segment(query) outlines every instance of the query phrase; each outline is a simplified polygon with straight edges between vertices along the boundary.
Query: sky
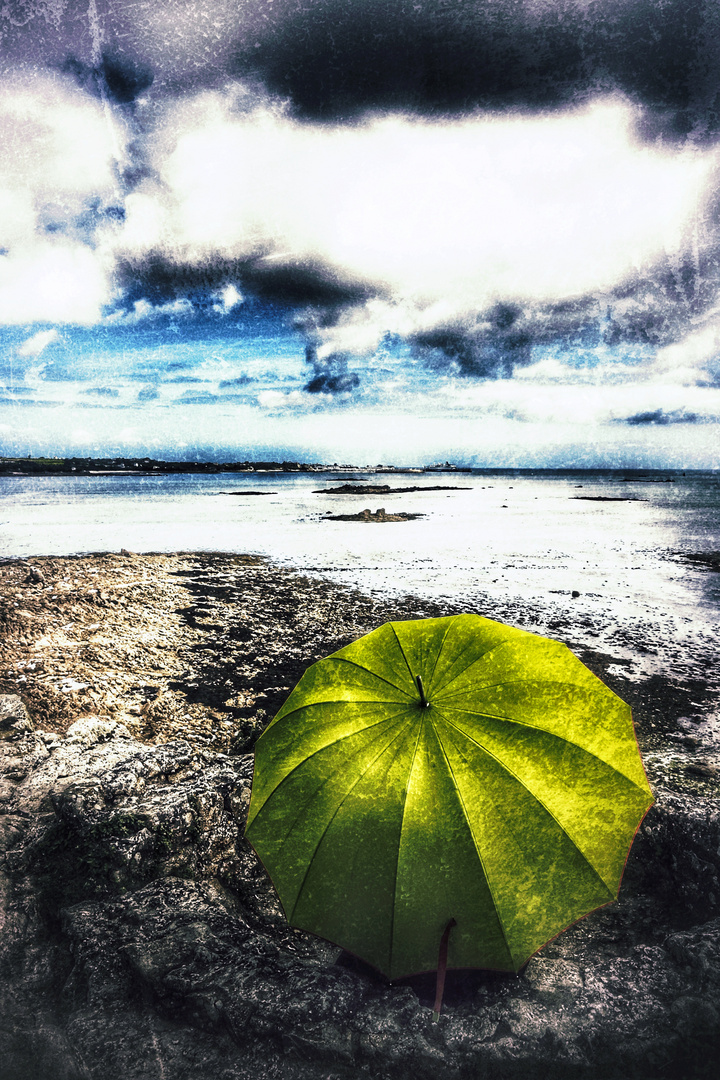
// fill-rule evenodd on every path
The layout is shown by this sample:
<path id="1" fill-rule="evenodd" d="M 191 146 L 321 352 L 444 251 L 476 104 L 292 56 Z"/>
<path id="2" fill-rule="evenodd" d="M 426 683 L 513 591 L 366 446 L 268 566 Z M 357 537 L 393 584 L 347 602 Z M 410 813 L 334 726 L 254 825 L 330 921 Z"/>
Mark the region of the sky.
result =
<path id="1" fill-rule="evenodd" d="M 703 0 L 139 0 L 7 0 L 0 19 L 0 455 L 141 456 L 212 460 L 275 458 L 348 463 L 418 465 L 440 460 L 480 466 L 720 468 L 720 6 Z"/>

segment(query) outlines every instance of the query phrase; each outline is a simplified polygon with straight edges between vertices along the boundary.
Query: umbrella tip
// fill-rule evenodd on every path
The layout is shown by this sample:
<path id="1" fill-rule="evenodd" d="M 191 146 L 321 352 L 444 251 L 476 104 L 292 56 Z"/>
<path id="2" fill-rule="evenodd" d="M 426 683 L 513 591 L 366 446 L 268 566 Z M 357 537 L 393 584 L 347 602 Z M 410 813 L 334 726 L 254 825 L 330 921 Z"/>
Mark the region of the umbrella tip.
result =
<path id="1" fill-rule="evenodd" d="M 415 682 L 417 686 L 419 692 L 420 698 L 420 707 L 428 707 L 429 703 L 425 696 L 421 675 L 417 675 L 415 678 Z"/>

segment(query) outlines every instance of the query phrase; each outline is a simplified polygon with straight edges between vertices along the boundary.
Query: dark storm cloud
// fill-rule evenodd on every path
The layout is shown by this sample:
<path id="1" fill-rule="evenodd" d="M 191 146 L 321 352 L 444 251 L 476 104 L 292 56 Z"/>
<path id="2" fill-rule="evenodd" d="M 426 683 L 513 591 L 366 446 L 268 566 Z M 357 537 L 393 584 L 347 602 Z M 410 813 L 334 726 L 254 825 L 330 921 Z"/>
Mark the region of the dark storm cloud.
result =
<path id="1" fill-rule="evenodd" d="M 94 29 L 86 0 L 63 0 L 50 6 L 16 0 L 0 16 L 5 62 L 28 61 L 69 66 L 92 92 L 101 82 L 110 100 L 128 105 L 149 87 L 154 73 L 159 90 L 222 85 L 230 75 L 250 78 L 290 101 L 298 116 L 324 120 L 351 118 L 367 111 L 391 109 L 454 113 L 482 108 L 549 109 L 573 103 L 595 93 L 616 90 L 649 107 L 642 133 L 648 138 L 715 134 L 720 120 L 720 55 L 715 46 L 720 30 L 718 5 L 696 0 L 599 0 L 595 3 L 565 0 L 540 5 L 534 0 L 284 0 L 238 4 L 223 0 L 198 0 L 194 4 L 141 0 L 131 5 L 98 6 L 98 25 Z M 99 30 L 105 47 L 99 60 Z"/>
<path id="2" fill-rule="evenodd" d="M 247 262 L 240 272 L 239 280 L 257 295 L 271 301 L 283 301 L 293 306 L 314 305 L 331 309 L 365 302 L 379 293 L 378 287 L 371 283 L 355 280 L 320 262 L 274 263 L 270 260 L 260 259 Z"/>
<path id="3" fill-rule="evenodd" d="M 238 278 L 243 262 L 218 259 L 208 260 L 200 264 L 182 263 L 152 252 L 132 261 L 120 258 L 116 268 L 116 278 L 122 290 L 125 308 L 130 311 L 137 300 L 144 300 L 158 308 L 179 299 L 195 300 L 200 309 L 212 309 L 212 295 L 221 287 Z"/>
<path id="4" fill-rule="evenodd" d="M 716 131 L 718 123 L 718 58 L 712 44 L 717 32 L 715 9 L 699 0 L 608 0 L 590 5 L 569 1 L 543 5 L 512 2 L 478 3 L 474 0 L 318 0 L 311 4 L 281 5 L 279 16 L 269 18 L 266 29 L 237 48 L 234 69 L 238 74 L 255 74 L 273 92 L 289 98 L 300 115 L 317 119 L 350 118 L 370 109 L 404 109 L 455 113 L 480 108 L 546 109 L 563 106 L 600 91 L 618 90 L 654 110 L 643 134 L 652 137 Z"/>
<path id="5" fill-rule="evenodd" d="M 555 304 L 521 306 L 513 303 L 499 303 L 475 318 L 436 327 L 408 336 L 413 353 L 431 368 L 464 377 L 481 379 L 511 377 L 516 368 L 532 364 L 534 346 L 559 342 L 569 344 L 593 346 L 605 341 L 610 332 L 619 333 L 612 315 L 612 294 L 601 298 L 591 297 Z"/>
<path id="6" fill-rule="evenodd" d="M 306 348 L 305 360 L 311 367 L 313 375 L 302 389 L 311 394 L 317 394 L 321 393 L 333 395 L 353 392 L 360 384 L 360 379 L 357 373 L 348 371 L 348 358 L 340 354 L 333 354 L 322 359 L 318 357 L 316 347 L 310 344 Z"/>
<path id="7" fill-rule="evenodd" d="M 440 327 L 414 335 L 411 339 L 416 354 L 432 367 L 451 370 L 458 375 L 480 378 L 510 376 L 516 366 L 522 366 L 531 362 L 533 337 L 527 326 L 523 326 L 522 313 L 515 305 L 501 304 L 495 307 L 481 325 L 473 327 Z"/>
<path id="8" fill-rule="evenodd" d="M 490 104 L 547 106 L 565 102 L 576 86 L 586 81 L 583 41 L 578 35 L 578 19 L 558 17 L 556 12 L 542 20 L 541 33 L 530 13 L 517 4 L 442 3 L 437 0 L 422 3 L 375 0 L 354 3 L 343 0 L 320 0 L 312 5 L 289 12 L 280 23 L 270 27 L 258 46 L 237 50 L 237 71 L 258 73 L 273 92 L 288 96 L 302 115 L 327 118 L 348 117 L 369 109 L 388 108 L 463 110 Z"/>
<path id="9" fill-rule="evenodd" d="M 504 303 L 472 319 L 409 336 L 415 354 L 432 367 L 465 376 L 483 378 L 509 376 L 516 368 L 532 362 L 534 346 L 558 342 L 579 346 L 635 346 L 664 347 L 685 337 L 717 305 L 720 286 L 720 244 L 717 205 L 706 208 L 710 221 L 705 243 L 696 250 L 662 257 L 621 284 L 605 292 L 558 303 L 520 305 Z M 720 385 L 716 361 L 706 361 L 701 378 L 702 385 Z"/>
<path id="10" fill-rule="evenodd" d="M 117 279 L 123 290 L 128 310 L 136 300 L 143 299 L 157 306 L 179 299 L 188 298 L 199 311 L 214 311 L 218 290 L 229 284 L 238 284 L 262 300 L 283 304 L 292 307 L 311 305 L 333 309 L 363 302 L 378 294 L 377 288 L 371 284 L 352 280 L 321 263 L 276 263 L 266 258 L 212 259 L 199 263 L 187 264 L 153 253 L 133 261 L 120 260 L 117 270 Z"/>

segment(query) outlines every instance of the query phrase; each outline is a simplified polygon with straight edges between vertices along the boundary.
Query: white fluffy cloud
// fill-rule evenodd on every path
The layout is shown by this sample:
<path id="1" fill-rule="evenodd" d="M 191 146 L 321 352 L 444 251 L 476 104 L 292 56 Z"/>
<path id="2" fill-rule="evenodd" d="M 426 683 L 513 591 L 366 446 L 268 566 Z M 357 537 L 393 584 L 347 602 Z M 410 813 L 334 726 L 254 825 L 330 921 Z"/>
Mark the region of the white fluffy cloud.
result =
<path id="1" fill-rule="evenodd" d="M 155 305 L 144 299 L 135 300 L 132 309 L 126 311 L 122 310 L 112 312 L 105 317 L 104 321 L 105 325 L 128 326 L 160 319 L 164 317 L 185 318 L 192 315 L 193 309 L 191 302 L 183 298 L 163 304 Z"/>
<path id="2" fill-rule="evenodd" d="M 173 256 L 199 260 L 217 253 L 230 256 L 265 255 L 279 262 L 320 259 L 348 275 L 386 284 L 393 294 L 425 304 L 452 299 L 455 309 L 480 309 L 496 298 L 557 300 L 611 287 L 639 267 L 682 246 L 715 157 L 709 152 L 660 151 L 635 144 L 631 136 L 633 109 L 621 101 L 603 101 L 588 109 L 547 116 L 482 116 L 440 123 L 394 115 L 343 128 L 299 124 L 277 108 L 245 105 L 235 90 L 225 94 L 208 92 L 176 104 L 164 114 L 154 162 L 163 186 L 148 187 L 131 198 L 125 240 L 130 249 L 153 242 Z"/>
<path id="3" fill-rule="evenodd" d="M 113 264 L 88 243 L 82 231 L 87 212 L 118 200 L 116 169 L 122 157 L 124 133 L 121 125 L 102 106 L 62 77 L 25 71 L 4 78 L 0 87 L 0 142 L 3 148 L 0 169 L 0 320 L 5 325 L 38 322 L 91 323 L 98 319 L 102 305 L 110 299 L 109 275 Z"/>
<path id="4" fill-rule="evenodd" d="M 658 351 L 654 368 L 654 377 L 661 381 L 675 383 L 686 386 L 712 384 L 720 386 L 720 312 L 713 310 L 706 318 L 702 326 L 693 330 L 679 341 Z"/>
<path id="5" fill-rule="evenodd" d="M 11 253 L 0 260 L 0 322 L 8 325 L 41 322 L 92 324 L 99 319 L 102 307 L 110 298 L 109 277 L 106 264 L 93 250 L 79 243 L 58 243 L 37 241 L 29 244 L 17 254 Z"/>
<path id="6" fill-rule="evenodd" d="M 17 350 L 19 355 L 25 357 L 38 357 L 45 349 L 49 345 L 58 340 L 59 335 L 56 329 L 52 329 L 40 331 L 34 334 L 20 345 Z"/>
<path id="7" fill-rule="evenodd" d="M 239 84 L 153 104 L 133 135 L 151 169 L 149 178 L 130 194 L 119 191 L 117 179 L 130 133 L 119 114 L 58 76 L 24 72 L 4 79 L 0 91 L 0 135 L 5 149 L 0 170 L 0 320 L 6 323 L 42 321 L 92 323 L 110 298 L 117 257 L 138 261 L 157 253 L 179 264 L 254 257 L 273 267 L 312 262 L 331 267 L 344 279 L 368 280 L 392 297 L 346 319 L 338 331 L 341 347 L 359 352 L 372 346 L 383 332 L 414 333 L 504 300 L 551 302 L 607 289 L 667 251 L 674 253 L 684 246 L 716 156 L 712 152 L 662 151 L 637 145 L 631 135 L 635 111 L 620 100 L 603 100 L 586 109 L 539 116 L 482 114 L 441 123 L 398 114 L 372 118 L 355 125 L 331 127 L 297 122 L 278 104 Z M 101 220 L 102 208 L 115 204 L 126 216 L 123 225 Z M 226 291 L 217 297 L 218 311 L 228 313 L 241 298 Z M 89 206 L 96 219 L 85 227 Z"/>

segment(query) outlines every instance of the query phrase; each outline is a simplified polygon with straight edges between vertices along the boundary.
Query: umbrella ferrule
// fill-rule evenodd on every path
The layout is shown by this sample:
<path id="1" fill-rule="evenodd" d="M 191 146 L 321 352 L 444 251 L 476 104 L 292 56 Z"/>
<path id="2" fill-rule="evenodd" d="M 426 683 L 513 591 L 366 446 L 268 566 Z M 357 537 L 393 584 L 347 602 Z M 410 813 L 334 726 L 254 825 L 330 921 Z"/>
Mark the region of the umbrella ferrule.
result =
<path id="1" fill-rule="evenodd" d="M 425 695 L 421 675 L 415 676 L 415 681 L 419 692 L 420 698 L 420 707 L 424 708 L 429 706 L 430 702 L 426 699 Z"/>

